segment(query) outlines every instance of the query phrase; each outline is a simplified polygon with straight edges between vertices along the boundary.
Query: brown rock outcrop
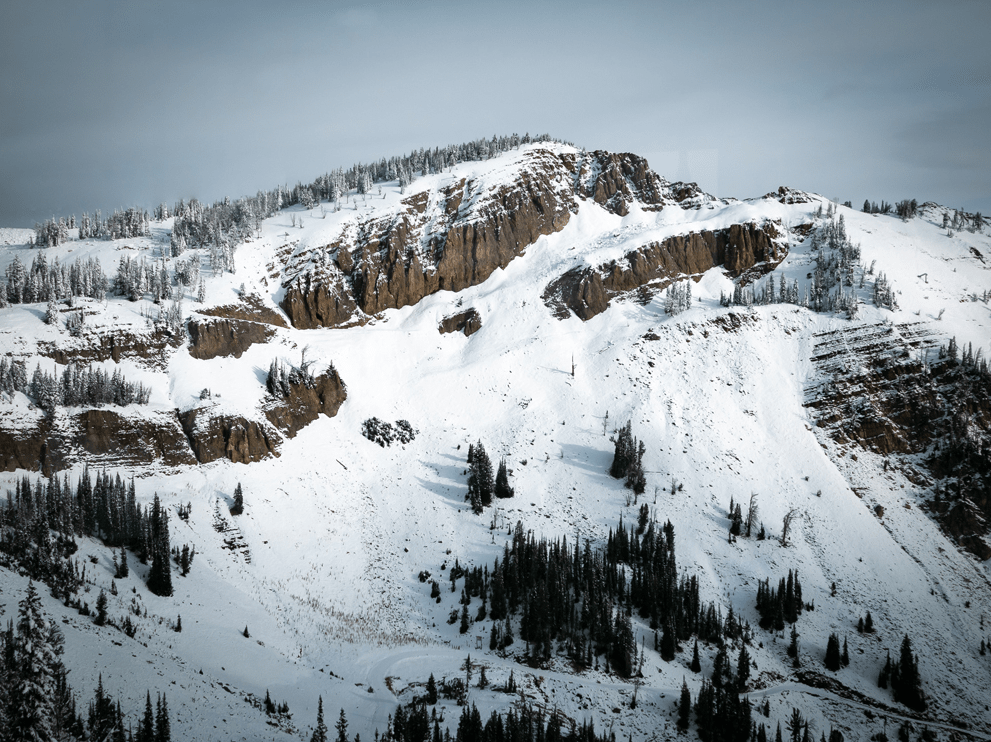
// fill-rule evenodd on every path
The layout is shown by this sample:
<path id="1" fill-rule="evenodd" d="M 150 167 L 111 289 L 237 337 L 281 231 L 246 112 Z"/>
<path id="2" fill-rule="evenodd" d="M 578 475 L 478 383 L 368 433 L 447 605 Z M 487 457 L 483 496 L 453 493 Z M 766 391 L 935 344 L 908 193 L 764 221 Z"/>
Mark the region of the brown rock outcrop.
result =
<path id="1" fill-rule="evenodd" d="M 264 413 L 269 422 L 291 438 L 295 437 L 299 430 L 317 419 L 320 414 L 332 417 L 336 415 L 347 396 L 346 388 L 336 370 L 332 366 L 326 373 L 315 378 L 312 387 L 304 383 L 290 384 L 290 396 L 265 408 Z"/>
<path id="2" fill-rule="evenodd" d="M 760 225 L 752 223 L 731 225 L 727 230 L 704 231 L 671 237 L 660 242 L 652 242 L 628 253 L 623 260 L 593 268 L 573 269 L 548 285 L 542 297 L 545 303 L 560 318 L 567 318 L 572 311 L 585 322 L 604 311 L 613 297 L 646 287 L 661 290 L 679 276 L 700 274 L 716 266 L 723 266 L 729 275 L 738 276 L 762 263 L 772 268 L 786 256 L 786 250 L 775 242 L 778 232 L 774 224 L 769 222 Z"/>
<path id="3" fill-rule="evenodd" d="M 271 327 L 256 322 L 233 319 L 211 319 L 204 320 L 192 319 L 188 325 L 190 340 L 189 354 L 194 358 L 205 360 L 221 356 L 233 356 L 238 359 L 252 344 L 267 342 L 275 332 Z"/>
<path id="4" fill-rule="evenodd" d="M 644 159 L 634 155 L 603 152 L 558 154 L 550 150 L 534 149 L 523 156 L 512 183 L 491 187 L 481 180 L 463 179 L 433 193 L 421 192 L 405 198 L 393 214 L 375 217 L 346 228 L 338 240 L 325 248 L 327 259 L 310 263 L 310 252 L 293 257 L 299 263 L 287 266 L 282 307 L 296 328 L 336 327 L 359 323 L 384 310 L 412 305 L 426 296 L 441 290 L 459 291 L 479 283 L 520 255 L 541 236 L 557 232 L 567 224 L 580 199 L 590 199 L 616 214 L 625 215 L 635 200 L 645 208 L 660 209 L 667 203 L 677 203 Z"/>
<path id="5" fill-rule="evenodd" d="M 85 330 L 80 337 L 67 336 L 56 343 L 42 341 L 38 345 L 38 354 L 54 359 L 58 364 L 99 362 L 111 359 L 118 364 L 122 358 L 141 359 L 163 366 L 167 361 L 169 353 L 182 345 L 185 339 L 183 333 L 173 333 L 163 328 L 143 333 L 132 333 L 118 330 L 110 331 Z"/>
<path id="6" fill-rule="evenodd" d="M 442 334 L 457 332 L 462 332 L 465 336 L 469 336 L 481 329 L 482 325 L 481 315 L 473 308 L 469 308 L 463 312 L 447 317 L 441 321 L 438 327 L 438 331 Z"/>
<path id="7" fill-rule="evenodd" d="M 287 324 L 283 316 L 276 311 L 266 306 L 257 295 L 248 295 L 241 298 L 240 303 L 232 305 L 225 305 L 198 310 L 198 313 L 207 316 L 256 322 L 286 328 Z"/>
<path id="8" fill-rule="evenodd" d="M 179 414 L 179 419 L 197 461 L 205 464 L 225 457 L 235 463 L 249 463 L 261 460 L 271 455 L 279 456 L 278 446 L 282 442 L 277 433 L 261 423 L 239 416 L 213 415 L 210 407 L 199 407 Z"/>
<path id="9" fill-rule="evenodd" d="M 73 460 L 85 460 L 91 463 L 105 461 L 118 465 L 146 465 L 157 461 L 169 466 L 197 463 L 175 411 L 158 413 L 140 417 L 126 416 L 106 408 L 88 410 L 72 417 L 67 430 L 69 444 L 68 459 Z"/>
<path id="10" fill-rule="evenodd" d="M 129 415 L 107 408 L 98 408 L 67 416 L 60 414 L 54 419 L 47 417 L 40 419 L 34 426 L 18 429 L 0 429 L 0 471 L 12 471 L 19 468 L 34 471 L 41 470 L 47 475 L 74 463 L 83 462 L 136 466 L 159 462 L 169 467 L 196 463 L 186 436 L 174 411 Z"/>
<path id="11" fill-rule="evenodd" d="M 48 470 L 48 441 L 51 428 L 49 420 L 45 418 L 38 421 L 36 425 L 24 428 L 14 429 L 0 426 L 0 471 L 14 471 L 18 469 L 24 469 L 29 471 Z"/>

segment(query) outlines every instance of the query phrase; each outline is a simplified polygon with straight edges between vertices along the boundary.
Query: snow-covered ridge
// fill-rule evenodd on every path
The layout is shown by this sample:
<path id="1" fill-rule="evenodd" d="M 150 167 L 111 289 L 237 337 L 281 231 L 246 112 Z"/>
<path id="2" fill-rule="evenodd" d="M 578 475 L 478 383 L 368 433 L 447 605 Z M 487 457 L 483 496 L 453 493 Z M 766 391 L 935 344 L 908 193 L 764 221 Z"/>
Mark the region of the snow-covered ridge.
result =
<path id="1" fill-rule="evenodd" d="M 148 503 L 156 491 L 172 513 L 191 502 L 189 520 L 173 517 L 173 542 L 196 545 L 196 563 L 187 577 L 176 577 L 176 596 L 151 595 L 139 577 L 118 583 L 110 614 L 122 615 L 140 598 L 137 639 L 100 627 L 46 596 L 45 610 L 65 620 L 73 682 L 88 699 L 101 671 L 106 688 L 134 714 L 143 708 L 145 687 L 168 689 L 174 733 L 188 739 L 268 738 L 276 734 L 243 694 L 288 700 L 301 736 L 308 737 L 321 694 L 327 709 L 345 708 L 352 732 L 381 732 L 398 701 L 419 693 L 430 673 L 454 678 L 469 652 L 497 685 L 512 671 L 529 698 L 556 706 L 573 719 L 591 717 L 621 735 L 670 737 L 678 691 L 685 676 L 695 695 L 702 679 L 688 670 L 691 642 L 669 663 L 655 651 L 648 621 L 632 617 L 637 641 L 646 648 L 637 712 L 629 711 L 633 684 L 594 668 L 576 674 L 563 654 L 538 670 L 519 661 L 526 643 L 517 639 L 516 656 L 487 651 L 491 621 L 474 621 L 464 635 L 446 621 L 458 609 L 462 580 L 450 591 L 449 571 L 455 559 L 463 566 L 492 566 L 517 520 L 540 536 L 588 539 L 600 547 L 621 517 L 632 524 L 645 504 L 676 529 L 679 569 L 698 577 L 704 601 L 713 601 L 756 627 L 756 582 L 799 570 L 807 601 L 816 603 L 797 623 L 804 667 L 908 715 L 875 683 L 888 649 L 895 653 L 904 633 L 912 635 L 935 722 L 990 730 L 988 658 L 978 652 L 991 612 L 987 565 L 964 553 L 921 506 L 933 489 L 872 450 L 835 442 L 807 408 L 809 390 L 827 382 L 813 358 L 823 333 L 924 324 L 928 344 L 953 338 L 986 349 L 990 315 L 982 296 L 991 287 L 991 240 L 965 228 L 948 237 L 940 214 L 905 220 L 837 207 L 868 278 L 857 293 L 861 316 L 814 312 L 792 303 L 722 308 L 735 283 L 718 265 L 693 278 L 692 305 L 676 316 L 666 314 L 663 297 L 618 299 L 588 321 L 556 318 L 540 301 L 550 283 L 573 268 L 596 268 L 655 242 L 736 225 L 775 224 L 788 254 L 763 281 L 783 279 L 804 296 L 818 260 L 807 225 L 822 227 L 824 198 L 759 198 L 741 203 L 699 198 L 698 208 L 681 208 L 661 178 L 652 181 L 664 207 L 618 189 L 600 203 L 590 186 L 604 169 L 567 170 L 582 153 L 563 145 L 537 145 L 412 181 L 347 195 L 340 211 L 295 206 L 265 220 L 250 242 L 236 248 L 236 273 L 213 273 L 209 248 L 192 248 L 178 259 L 198 261 L 206 296 L 190 285 L 158 304 L 111 294 L 106 301 L 85 300 L 86 329 L 77 337 L 45 321 L 46 304 L 20 304 L 0 309 L 0 354 L 52 369 L 56 352 L 96 354 L 105 338 L 154 334 L 158 312 L 181 296 L 182 321 L 205 319 L 200 310 L 241 309 L 244 317 L 272 329 L 238 356 L 193 357 L 185 336 L 152 360 L 126 353 L 91 362 L 153 390 L 148 406 L 101 409 L 132 421 L 210 407 L 228 418 L 265 424 L 267 370 L 278 359 L 298 368 L 307 345 L 316 371 L 334 366 L 347 386 L 347 399 L 333 417 L 322 415 L 254 463 L 157 461 L 114 466 L 123 476 L 134 474 L 139 501 Z M 360 241 L 393 233 L 406 216 L 416 235 L 409 243 L 424 271 L 438 270 L 430 236 L 515 214 L 496 195 L 521 173 L 568 214 L 561 227 L 540 235 L 482 280 L 377 311 L 363 325 L 341 329 L 280 327 L 287 282 L 339 272 L 340 247 L 387 255 L 391 244 Z M 859 704 L 800 683 L 784 650 L 789 639 L 755 629 L 752 701 L 770 701 L 772 723 L 785 721 L 794 706 L 822 729 L 865 739 L 880 729 Z M 45 251 L 65 263 L 96 257 L 111 277 L 123 255 L 175 269 L 167 253 L 172 222 L 152 223 L 150 236 L 121 241 L 74 240 Z M 494 459 L 506 457 L 517 496 L 475 517 L 464 500 L 467 444 L 482 440 Z M 645 445 L 646 492 L 635 503 L 621 482 L 609 478 L 613 430 L 628 421 Z M 755 492 L 770 540 L 728 539 L 730 498 L 744 502 Z M 409 420 L 421 432 L 407 445 L 382 448 L 360 436 L 368 419 Z M 19 392 L 0 400 L 0 433 L 46 419 L 30 397 Z M 110 588 L 113 552 L 92 539 L 78 539 L 92 586 Z M 821 667 L 829 634 L 837 631 L 850 645 L 851 665 L 832 674 Z M 443 318 L 473 308 L 483 327 L 470 336 L 438 333 Z M 23 594 L 25 579 L 0 570 L 1 600 L 9 617 Z M 895 288 L 898 310 L 874 307 L 872 280 L 882 270 Z M 28 267 L 39 250 L 23 243 L 0 246 L 0 269 L 18 255 Z M 471 698 L 485 714 L 511 700 L 504 693 L 472 688 Z M 785 514 L 797 511 L 791 547 L 777 544 Z M 242 516 L 227 515 L 236 483 L 246 491 Z M 440 582 L 440 603 L 417 575 L 424 569 Z M 879 631 L 856 633 L 857 619 L 869 610 Z M 710 674 L 716 646 L 700 646 L 704 674 Z M 252 320 L 247 296 L 273 314 Z M 456 725 L 460 709 L 448 704 L 444 725 Z M 391 277 L 377 278 L 370 288 L 383 296 Z M 462 201 L 450 216 L 445 208 L 460 191 Z M 28 467 L 1 475 L 5 486 Z M 183 633 L 167 625 L 182 615 Z"/>

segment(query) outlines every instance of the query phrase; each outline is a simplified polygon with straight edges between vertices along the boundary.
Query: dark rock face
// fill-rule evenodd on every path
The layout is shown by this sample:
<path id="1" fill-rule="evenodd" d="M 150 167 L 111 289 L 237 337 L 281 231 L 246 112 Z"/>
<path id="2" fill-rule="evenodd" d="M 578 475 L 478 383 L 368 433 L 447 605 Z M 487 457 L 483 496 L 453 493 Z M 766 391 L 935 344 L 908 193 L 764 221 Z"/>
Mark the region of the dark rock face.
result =
<path id="1" fill-rule="evenodd" d="M 326 258 L 317 269 L 308 266 L 310 255 L 299 256 L 299 266 L 287 265 L 284 298 L 280 304 L 296 328 L 336 327 L 357 324 L 386 309 L 409 306 L 440 290 L 458 291 L 480 283 L 521 254 L 541 236 L 561 231 L 578 207 L 578 201 L 590 199 L 616 214 L 626 215 L 632 201 L 654 211 L 677 201 L 643 159 L 635 155 L 596 152 L 580 155 L 536 149 L 525 154 L 511 184 L 488 188 L 484 183 L 463 179 L 433 194 L 422 192 L 407 197 L 393 214 L 365 220 L 325 248 Z"/>
<path id="2" fill-rule="evenodd" d="M 623 260 L 593 268 L 574 269 L 549 284 L 542 297 L 558 318 L 567 318 L 572 311 L 584 322 L 606 310 L 611 298 L 645 287 L 660 291 L 678 276 L 700 274 L 716 266 L 723 266 L 730 275 L 737 276 L 763 263 L 770 269 L 785 257 L 787 251 L 775 242 L 778 232 L 774 224 L 769 222 L 761 225 L 751 223 L 733 225 L 724 230 L 699 232 L 672 237 L 659 242 L 652 242 L 628 253 Z"/>
<path id="3" fill-rule="evenodd" d="M 264 413 L 269 422 L 291 438 L 295 437 L 299 430 L 317 419 L 321 413 L 329 417 L 334 417 L 348 396 L 345 386 L 336 370 L 332 367 L 328 372 L 315 378 L 313 387 L 302 384 L 290 384 L 290 397 L 265 408 Z"/>
<path id="4" fill-rule="evenodd" d="M 216 413 L 212 404 L 185 411 L 149 412 L 128 415 L 122 408 L 89 409 L 71 416 L 39 417 L 34 423 L 17 428 L 0 428 L 0 471 L 43 470 L 47 475 L 72 463 L 84 461 L 106 465 L 142 466 L 158 462 L 170 467 L 206 463 L 225 458 L 237 463 L 249 463 L 278 455 L 282 438 L 279 431 L 291 438 L 321 414 L 331 417 L 336 415 L 347 396 L 345 385 L 333 366 L 328 372 L 314 378 L 312 385 L 291 384 L 289 397 L 270 404 L 262 410 L 264 417 L 258 420 Z"/>
<path id="5" fill-rule="evenodd" d="M 455 332 L 463 332 L 465 336 L 469 336 L 481 329 L 482 325 L 481 315 L 473 308 L 469 309 L 454 315 L 447 317 L 441 321 L 438 327 L 439 332 L 443 334 Z"/>
<path id="6" fill-rule="evenodd" d="M 924 506 L 954 541 L 981 559 L 991 559 L 988 537 L 991 532 L 991 379 L 952 360 L 939 358 L 938 340 L 922 322 L 897 325 L 861 325 L 820 335 L 812 358 L 825 380 L 811 389 L 806 406 L 815 412 L 817 426 L 836 443 L 852 445 L 886 456 L 886 462 L 923 490 L 930 489 L 934 495 Z M 920 360 L 928 354 L 930 363 Z"/>
<path id="7" fill-rule="evenodd" d="M 67 336 L 56 343 L 42 342 L 38 344 L 38 354 L 54 359 L 58 364 L 99 362 L 111 359 L 117 363 L 123 358 L 139 358 L 158 365 L 164 365 L 167 361 L 169 353 L 182 345 L 185 339 L 181 333 L 174 334 L 162 328 L 144 333 L 132 333 L 120 331 L 108 332 L 85 331 L 81 337 L 77 338 Z"/>
<path id="8" fill-rule="evenodd" d="M 47 472 L 50 466 L 48 462 L 48 440 L 51 427 L 48 419 L 40 419 L 36 425 L 24 429 L 14 430 L 0 427 L 0 471 L 14 471 L 18 469 L 24 469 L 30 471 L 36 471 L 40 468 Z"/>
<path id="9" fill-rule="evenodd" d="M 194 358 L 205 360 L 221 356 L 233 356 L 238 359 L 253 344 L 267 342 L 275 332 L 270 327 L 254 322 L 235 319 L 219 319 L 191 320 L 188 325 L 190 340 L 190 355 Z"/>
<path id="10" fill-rule="evenodd" d="M 35 426 L 19 430 L 0 430 L 0 470 L 11 471 L 16 469 L 41 470 L 47 475 L 73 463 L 85 461 L 97 464 L 139 466 L 159 462 L 167 466 L 176 466 L 196 463 L 185 434 L 174 411 L 128 416 L 107 408 L 87 410 L 74 415 L 40 419 Z"/>
<path id="11" fill-rule="evenodd" d="M 175 411 L 168 413 L 156 413 L 149 417 L 127 417 L 108 409 L 91 409 L 72 417 L 69 436 L 74 450 L 71 459 L 94 462 L 109 461 L 116 465 L 146 465 L 158 461 L 167 466 L 174 466 L 196 463 L 185 435 Z"/>
<path id="12" fill-rule="evenodd" d="M 234 319 L 260 323 L 284 328 L 288 326 L 283 316 L 263 303 L 259 297 L 250 295 L 242 298 L 238 304 L 213 307 L 199 310 L 199 314 L 227 319 Z"/>
<path id="13" fill-rule="evenodd" d="M 200 407 L 179 414 L 179 419 L 197 461 L 201 463 L 208 463 L 225 457 L 235 463 L 250 463 L 261 460 L 271 455 L 279 456 L 278 446 L 281 442 L 280 437 L 266 425 L 239 416 L 211 415 L 211 407 Z"/>

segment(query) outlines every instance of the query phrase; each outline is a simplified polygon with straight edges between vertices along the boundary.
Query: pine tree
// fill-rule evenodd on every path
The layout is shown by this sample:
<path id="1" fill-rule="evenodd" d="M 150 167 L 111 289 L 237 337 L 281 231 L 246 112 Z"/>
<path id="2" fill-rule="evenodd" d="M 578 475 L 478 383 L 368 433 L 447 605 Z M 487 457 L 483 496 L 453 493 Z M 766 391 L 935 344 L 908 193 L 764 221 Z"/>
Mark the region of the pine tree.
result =
<path id="1" fill-rule="evenodd" d="M 155 742 L 171 742 L 171 732 L 166 695 L 163 693 L 158 700 L 156 716 L 156 727 Z"/>
<path id="2" fill-rule="evenodd" d="M 107 608 L 108 600 L 105 592 L 102 588 L 97 599 L 96 605 L 97 615 L 95 620 L 96 626 L 102 626 L 106 624 L 107 620 Z"/>
<path id="3" fill-rule="evenodd" d="M 150 591 L 159 596 L 169 596 L 173 594 L 171 571 L 171 555 L 169 543 L 168 514 L 161 504 L 157 492 L 154 497 L 149 527 L 150 532 L 152 564 L 147 583 Z"/>
<path id="4" fill-rule="evenodd" d="M 912 643 L 907 633 L 903 639 L 900 652 L 900 657 L 895 670 L 892 671 L 892 684 L 895 700 L 917 711 L 924 711 L 927 705 L 921 685 L 921 680 L 918 669 L 917 660 L 912 651 Z"/>
<path id="5" fill-rule="evenodd" d="M 750 658 L 745 644 L 742 644 L 738 658 L 737 667 L 737 675 L 736 680 L 738 692 L 743 692 L 749 679 L 751 670 L 750 663 Z"/>
<path id="6" fill-rule="evenodd" d="M 438 693 L 435 679 L 433 674 L 431 673 L 427 682 L 426 688 L 427 696 L 427 703 L 430 705 L 436 705 L 438 698 Z"/>
<path id="7" fill-rule="evenodd" d="M 317 724 L 311 736 L 311 742 L 328 742 L 328 729 L 325 723 L 322 696 L 320 696 L 318 700 L 318 705 Z"/>
<path id="8" fill-rule="evenodd" d="M 56 301 L 53 296 L 48 302 L 45 319 L 46 324 L 57 327 L 59 319 L 59 309 Z"/>
<path id="9" fill-rule="evenodd" d="M 675 657 L 677 649 L 677 639 L 672 621 L 669 620 L 665 622 L 660 648 L 660 655 L 663 660 L 669 662 L 673 661 Z"/>
<path id="10" fill-rule="evenodd" d="M 337 733 L 337 742 L 350 742 L 347 735 L 347 728 L 348 726 L 345 714 L 343 708 L 342 708 L 340 712 L 339 718 L 335 726 Z"/>
<path id="11" fill-rule="evenodd" d="M 150 691 L 147 690 L 145 711 L 135 736 L 135 742 L 155 742 L 154 712 L 150 696 Z"/>
<path id="12" fill-rule="evenodd" d="M 234 501 L 230 511 L 231 515 L 239 515 L 243 513 L 243 490 L 240 482 L 238 482 L 234 492 Z"/>
<path id="13" fill-rule="evenodd" d="M 491 504 L 493 493 L 493 479 L 491 462 L 480 440 L 474 447 L 469 449 L 470 460 L 469 464 L 468 495 L 473 510 L 476 514 L 481 513 L 483 508 Z"/>
<path id="14" fill-rule="evenodd" d="M 635 453 L 632 431 L 632 422 L 628 421 L 624 427 L 619 430 L 615 443 L 614 458 L 609 471 L 611 476 L 618 479 L 623 478 L 627 475 L 630 465 L 634 457 Z"/>
<path id="15" fill-rule="evenodd" d="M 841 666 L 841 653 L 838 635 L 835 633 L 831 633 L 828 639 L 825 660 L 825 665 L 827 669 L 834 672 L 839 670 Z"/>
<path id="16" fill-rule="evenodd" d="M 698 639 L 696 637 L 694 644 L 693 655 L 690 668 L 693 673 L 697 673 L 701 672 L 701 667 L 699 653 L 698 643 Z"/>
<path id="17" fill-rule="evenodd" d="M 503 499 L 514 497 L 514 489 L 509 485 L 508 478 L 508 470 L 504 456 L 500 461 L 496 476 L 494 494 L 496 498 Z"/>
<path id="18" fill-rule="evenodd" d="M 34 582 L 29 582 L 26 596 L 19 604 L 17 630 L 12 653 L 13 683 L 11 688 L 8 721 L 12 739 L 46 741 L 52 739 L 51 721 L 53 716 L 52 695 L 56 673 L 60 664 L 58 657 L 61 647 L 61 635 L 57 628 L 46 620 Z"/>
<path id="19" fill-rule="evenodd" d="M 891 676 L 892 668 L 890 653 L 887 656 L 885 664 L 879 674 L 877 683 L 879 688 L 884 689 L 888 688 L 888 683 Z"/>
<path id="20" fill-rule="evenodd" d="M 687 730 L 689 724 L 692 704 L 690 691 L 687 685 L 687 680 L 683 678 L 683 684 L 680 697 L 678 713 L 678 726 L 682 731 Z"/>
<path id="21" fill-rule="evenodd" d="M 842 666 L 847 667 L 850 663 L 850 659 L 848 651 L 847 640 L 844 636 L 843 648 L 841 658 L 841 662 Z"/>

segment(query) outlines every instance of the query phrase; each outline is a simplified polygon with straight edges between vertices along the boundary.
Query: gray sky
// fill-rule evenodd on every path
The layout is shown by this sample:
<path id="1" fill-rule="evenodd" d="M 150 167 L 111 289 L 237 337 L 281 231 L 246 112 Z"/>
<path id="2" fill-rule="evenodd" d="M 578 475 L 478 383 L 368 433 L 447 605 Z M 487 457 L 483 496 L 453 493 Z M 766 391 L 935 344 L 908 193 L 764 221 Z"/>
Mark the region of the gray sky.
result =
<path id="1" fill-rule="evenodd" d="M 207 201 L 311 179 L 336 166 L 497 134 L 546 132 L 587 147 L 637 152 L 665 177 L 692 179 L 721 196 L 755 197 L 784 184 L 845 200 L 916 198 L 991 213 L 991 46 L 991 2 L 677 2 L 286 2 L 5 2 L 0 5 L 0 226 L 28 226 L 48 216 L 196 198 Z"/>

